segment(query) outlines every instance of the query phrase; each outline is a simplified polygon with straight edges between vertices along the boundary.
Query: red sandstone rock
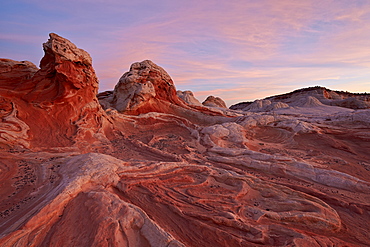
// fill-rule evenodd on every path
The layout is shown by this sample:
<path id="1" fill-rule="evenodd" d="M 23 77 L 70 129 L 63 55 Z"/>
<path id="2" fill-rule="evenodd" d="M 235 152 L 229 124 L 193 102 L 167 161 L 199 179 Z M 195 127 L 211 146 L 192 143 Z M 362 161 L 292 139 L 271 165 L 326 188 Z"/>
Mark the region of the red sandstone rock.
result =
<path id="1" fill-rule="evenodd" d="M 53 34 L 44 46 L 45 52 L 39 71 L 32 63 L 0 59 L 0 184 L 0 246 L 311 246 L 369 246 L 370 198 L 370 109 L 356 110 L 322 104 L 320 100 L 338 97 L 342 94 L 318 90 L 315 94 L 287 95 L 281 98 L 255 102 L 239 113 L 220 108 L 211 108 L 187 104 L 177 96 L 173 82 L 166 71 L 149 61 L 134 64 L 129 72 L 123 75 L 114 91 L 101 93 L 97 96 L 97 80 L 88 54 L 63 38 Z"/>
<path id="2" fill-rule="evenodd" d="M 0 84 L 2 89 L 9 89 L 14 90 L 21 86 L 32 78 L 32 76 L 39 70 L 33 63 L 26 61 L 16 61 L 8 59 L 0 59 Z"/>
<path id="3" fill-rule="evenodd" d="M 50 39 L 44 45 L 45 54 L 40 64 L 40 69 L 36 71 L 35 66 L 28 62 L 17 62 L 10 60 L 2 60 L 1 67 L 4 72 L 0 74 L 0 80 L 5 83 L 0 84 L 0 94 L 13 108 L 13 116 L 18 124 L 22 122 L 22 138 L 29 143 L 23 147 L 48 147 L 69 146 L 74 144 L 82 146 L 88 143 L 105 140 L 104 131 L 107 127 L 107 122 L 104 116 L 105 114 L 101 108 L 96 97 L 98 86 L 98 82 L 92 64 L 92 60 L 88 53 L 78 48 L 69 41 L 55 34 L 50 34 Z"/>

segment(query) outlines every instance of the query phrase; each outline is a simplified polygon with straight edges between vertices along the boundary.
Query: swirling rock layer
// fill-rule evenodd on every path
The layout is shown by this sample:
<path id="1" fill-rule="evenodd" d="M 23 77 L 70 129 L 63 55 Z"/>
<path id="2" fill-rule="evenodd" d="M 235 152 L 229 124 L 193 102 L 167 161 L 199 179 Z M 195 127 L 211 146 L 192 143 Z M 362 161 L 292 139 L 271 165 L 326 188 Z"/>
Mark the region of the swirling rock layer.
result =
<path id="1" fill-rule="evenodd" d="M 195 104 L 189 105 L 178 97 L 171 78 L 163 69 L 149 61 L 134 64 L 122 78 L 114 91 L 99 94 L 97 100 L 97 80 L 88 54 L 60 36 L 51 33 L 49 41 L 44 45 L 45 54 L 39 70 L 29 63 L 1 59 L 0 112 L 0 183 L 0 246 L 369 246 L 370 198 L 370 111 L 366 108 L 357 110 L 321 104 L 317 99 L 286 96 L 282 104 L 267 100 L 255 103 L 243 111 L 204 107 Z"/>

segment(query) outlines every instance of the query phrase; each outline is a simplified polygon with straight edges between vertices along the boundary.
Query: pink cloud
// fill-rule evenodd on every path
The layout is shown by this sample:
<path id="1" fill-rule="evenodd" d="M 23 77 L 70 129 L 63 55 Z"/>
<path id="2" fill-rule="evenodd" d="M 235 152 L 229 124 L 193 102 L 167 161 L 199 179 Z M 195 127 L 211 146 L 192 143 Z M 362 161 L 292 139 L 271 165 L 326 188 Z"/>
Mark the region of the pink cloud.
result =
<path id="1" fill-rule="evenodd" d="M 173 78 L 178 88 L 193 90 L 196 95 L 217 94 L 230 102 L 237 100 L 259 98 L 305 86 L 310 86 L 315 83 L 334 87 L 345 86 L 345 80 L 352 83 L 352 91 L 370 86 L 364 80 L 369 81 L 370 53 L 368 42 L 370 38 L 370 2 L 362 2 L 355 0 L 336 1 L 332 0 L 318 2 L 313 0 L 301 1 L 292 0 L 276 1 L 265 0 L 253 1 L 177 1 L 139 1 L 123 3 L 117 0 L 104 1 L 96 1 L 87 6 L 87 1 L 68 1 L 60 8 L 72 17 L 60 23 L 54 21 L 55 29 L 67 32 L 77 33 L 81 30 L 88 35 L 81 35 L 77 37 L 66 37 L 92 54 L 95 68 L 101 82 L 101 90 L 112 89 L 122 74 L 128 70 L 131 63 L 149 59 L 162 66 Z M 55 4 L 40 0 L 35 2 L 41 7 L 51 10 L 58 9 Z M 107 18 L 103 20 L 94 17 L 105 11 Z M 79 15 L 79 11 L 84 8 L 84 16 Z"/>
<path id="2" fill-rule="evenodd" d="M 123 72 L 127 71 L 132 62 L 150 59 L 162 66 L 169 72 L 178 87 L 185 88 L 194 80 L 214 86 L 214 90 L 195 90 L 195 94 L 205 98 L 208 93 L 223 97 L 229 102 L 246 99 L 260 98 L 305 86 L 322 85 L 326 86 L 344 85 L 343 80 L 356 81 L 357 74 L 368 75 L 362 67 L 368 67 L 370 56 L 367 47 L 370 31 L 368 13 L 364 8 L 352 5 L 348 9 L 342 2 L 330 1 L 318 4 L 314 1 L 291 1 L 237 1 L 218 3 L 217 4 L 199 1 L 182 5 L 170 12 L 149 17 L 129 27 L 118 30 L 111 36 L 117 38 L 108 43 L 115 58 L 108 58 L 101 64 L 103 79 L 112 79 L 112 73 L 116 75 L 115 83 Z M 310 37 L 315 34 L 317 38 L 312 44 L 301 43 L 298 48 L 305 50 L 307 44 L 311 46 L 310 52 L 300 53 L 282 50 L 284 42 L 293 42 L 298 38 Z M 232 60 L 241 61 L 248 61 L 252 64 L 251 68 L 240 68 L 229 65 Z M 217 48 L 217 42 L 222 46 Z M 320 25 L 321 22 L 328 25 Z M 258 84 L 257 88 L 252 84 Z"/>

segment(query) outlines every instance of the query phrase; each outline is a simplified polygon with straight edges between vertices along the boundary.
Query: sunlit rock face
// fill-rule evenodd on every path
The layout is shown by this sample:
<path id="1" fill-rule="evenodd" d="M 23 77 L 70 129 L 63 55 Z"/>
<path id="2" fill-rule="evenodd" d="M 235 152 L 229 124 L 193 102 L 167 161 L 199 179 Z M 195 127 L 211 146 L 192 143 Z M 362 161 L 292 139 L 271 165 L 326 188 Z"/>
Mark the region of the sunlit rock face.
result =
<path id="1" fill-rule="evenodd" d="M 171 78 L 164 69 L 149 60 L 146 60 L 132 64 L 129 71 L 123 74 L 116 86 L 113 92 L 107 92 L 99 94 L 99 100 L 102 106 L 106 109 L 110 108 L 116 110 L 120 113 L 131 115 L 137 115 L 150 112 L 169 113 L 178 116 L 184 117 L 199 124 L 206 124 L 210 122 L 219 122 L 228 121 L 228 114 L 221 111 L 214 110 L 204 107 L 200 104 L 193 104 L 195 101 L 188 103 L 180 98 L 177 93 L 175 86 Z M 208 115 L 218 116 L 210 120 Z"/>
<path id="2" fill-rule="evenodd" d="M 182 102 L 177 98 L 176 89 L 171 78 L 164 69 L 149 60 L 143 61 L 132 64 L 130 70 L 121 77 L 113 93 L 113 99 L 112 104 L 119 112 L 140 113 L 144 113 L 152 111 L 164 111 L 160 108 L 165 106 L 167 104 L 171 104 L 182 105 Z"/>
<path id="3" fill-rule="evenodd" d="M 24 98 L 29 102 L 51 102 L 60 103 L 71 97 L 76 97 L 83 94 L 86 102 L 91 102 L 97 93 L 98 87 L 98 81 L 92 66 L 92 60 L 89 54 L 85 51 L 76 47 L 73 43 L 66 39 L 61 37 L 56 34 L 51 33 L 48 41 L 42 45 L 45 53 L 45 54 L 40 63 L 40 70 L 33 76 L 32 81 L 29 86 L 31 90 L 26 95 Z"/>
<path id="4" fill-rule="evenodd" d="M 107 126 L 103 111 L 97 100 L 98 81 L 93 68 L 91 58 L 87 52 L 78 48 L 68 40 L 52 33 L 48 41 L 43 46 L 45 54 L 41 61 L 39 70 L 31 62 L 17 62 L 10 60 L 2 60 L 0 79 L 2 83 L 0 87 L 0 93 L 3 104 L 7 105 L 3 118 L 3 122 L 7 122 L 12 125 L 11 131 L 8 126 L 5 138 L 16 138 L 15 132 L 19 133 L 18 142 L 23 142 L 12 146 L 10 141 L 8 146 L 39 147 L 62 147 L 74 145 L 82 145 L 105 141 L 104 130 Z"/>
<path id="5" fill-rule="evenodd" d="M 370 198 L 370 109 L 356 109 L 332 105 L 324 100 L 347 100 L 338 92 L 315 90 L 302 90 L 295 93 L 239 105 L 239 109 L 231 110 L 218 106 L 210 108 L 191 103 L 196 100 L 176 91 L 173 82 L 165 71 L 149 60 L 133 64 L 113 90 L 97 94 L 97 80 L 88 54 L 60 36 L 52 33 L 48 42 L 44 45 L 45 55 L 39 68 L 28 62 L 19 62 L 7 59 L 0 59 L 0 184 L 0 246 L 253 246 L 369 246 Z M 367 101 L 365 93 L 358 100 Z"/>

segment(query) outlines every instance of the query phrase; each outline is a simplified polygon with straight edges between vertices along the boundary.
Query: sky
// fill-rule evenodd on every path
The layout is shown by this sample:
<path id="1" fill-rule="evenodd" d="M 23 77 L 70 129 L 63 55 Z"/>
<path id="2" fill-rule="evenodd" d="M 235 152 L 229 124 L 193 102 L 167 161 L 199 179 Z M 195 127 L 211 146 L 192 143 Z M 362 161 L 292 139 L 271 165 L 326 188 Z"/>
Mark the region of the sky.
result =
<path id="1" fill-rule="evenodd" d="M 53 32 L 66 38 L 89 53 L 93 59 L 93 65 L 100 82 L 99 91 L 113 90 L 122 74 L 129 70 L 131 63 L 148 59 L 164 68 L 172 78 L 178 90 L 191 90 L 200 102 L 210 95 L 221 97 L 229 106 L 238 102 L 249 101 L 292 91 L 300 88 L 319 85 L 330 89 L 354 92 L 370 92 L 370 0 L 188 0 L 65 0 L 61 1 L 47 0 L 0 0 L 0 57 L 21 61 L 28 60 L 38 65 L 43 56 L 42 43 L 47 41 L 49 33 Z"/>

